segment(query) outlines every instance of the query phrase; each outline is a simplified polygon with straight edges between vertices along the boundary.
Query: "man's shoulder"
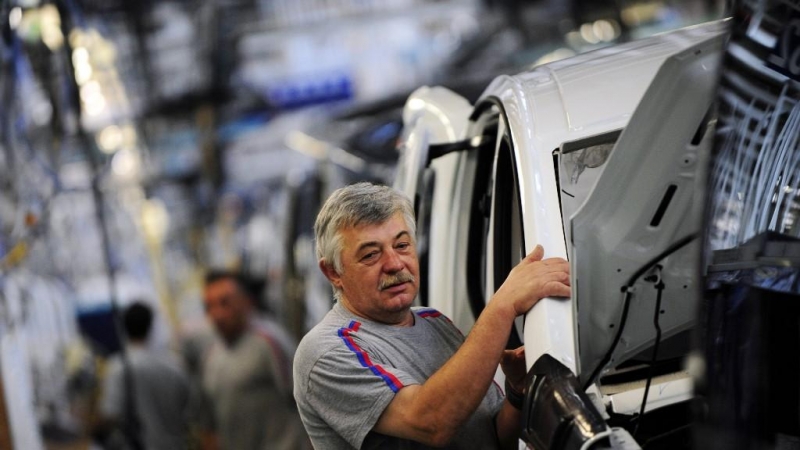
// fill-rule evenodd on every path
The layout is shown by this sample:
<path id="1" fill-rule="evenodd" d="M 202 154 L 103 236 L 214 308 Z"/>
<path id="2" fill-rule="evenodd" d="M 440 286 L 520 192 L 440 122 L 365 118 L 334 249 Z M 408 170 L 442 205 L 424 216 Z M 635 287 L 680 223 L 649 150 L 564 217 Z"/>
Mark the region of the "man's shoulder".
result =
<path id="1" fill-rule="evenodd" d="M 425 306 L 415 306 L 410 309 L 417 317 L 426 318 L 438 318 L 443 320 L 447 322 L 452 322 L 449 317 L 444 314 L 438 310 L 434 308 Z"/>
<path id="2" fill-rule="evenodd" d="M 331 347 L 336 346 L 340 339 L 339 332 L 342 328 L 347 328 L 349 321 L 346 319 L 329 315 L 310 330 L 302 339 L 298 347 L 298 354 L 302 353 L 316 353 L 323 352 Z"/>
<path id="3" fill-rule="evenodd" d="M 296 346 L 296 341 L 291 336 L 288 330 L 279 322 L 273 318 L 268 316 L 256 316 L 251 319 L 251 329 L 264 338 L 265 335 L 273 339 L 278 340 L 283 346 L 292 347 Z"/>
<path id="4" fill-rule="evenodd" d="M 427 320 L 432 323 L 447 328 L 457 329 L 451 319 L 436 309 L 429 307 L 412 307 L 412 311 L 416 317 Z"/>
<path id="5" fill-rule="evenodd" d="M 295 356 L 295 368 L 305 371 L 310 371 L 311 367 L 322 357 L 330 354 L 338 349 L 343 345 L 342 336 L 343 331 L 349 327 L 352 320 L 336 314 L 332 311 L 327 314 L 320 323 L 315 326 L 303 337 L 298 346 Z"/>
<path id="6" fill-rule="evenodd" d="M 290 358 L 294 354 L 296 347 L 296 343 L 282 326 L 277 325 L 274 323 L 260 320 L 251 322 L 250 338 L 254 341 L 250 344 L 267 349 L 271 352 L 276 352 L 284 355 Z"/>

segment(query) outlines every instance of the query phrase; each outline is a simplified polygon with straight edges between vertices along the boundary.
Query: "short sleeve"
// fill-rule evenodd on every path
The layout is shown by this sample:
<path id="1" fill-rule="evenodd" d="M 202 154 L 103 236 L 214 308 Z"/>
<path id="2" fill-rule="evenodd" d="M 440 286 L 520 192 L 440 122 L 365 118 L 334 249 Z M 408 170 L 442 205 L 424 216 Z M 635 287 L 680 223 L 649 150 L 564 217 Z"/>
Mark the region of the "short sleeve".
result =
<path id="1" fill-rule="evenodd" d="M 373 360 L 368 351 L 360 347 L 353 339 L 326 353 L 316 361 L 309 375 L 306 401 L 333 430 L 355 448 L 360 448 L 365 438 L 399 390 L 408 385 L 420 384 L 422 380 L 417 380 L 401 370 Z"/>

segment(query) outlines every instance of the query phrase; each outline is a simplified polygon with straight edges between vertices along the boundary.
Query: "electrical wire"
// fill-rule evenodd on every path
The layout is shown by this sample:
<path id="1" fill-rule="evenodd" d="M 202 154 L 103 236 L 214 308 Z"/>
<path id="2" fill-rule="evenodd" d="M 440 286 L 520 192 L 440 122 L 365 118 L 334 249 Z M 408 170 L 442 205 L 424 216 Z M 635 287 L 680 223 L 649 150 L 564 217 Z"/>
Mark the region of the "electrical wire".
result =
<path id="1" fill-rule="evenodd" d="M 672 244 L 642 266 L 631 276 L 626 284 L 621 289 L 625 296 L 624 299 L 623 310 L 618 329 L 613 341 L 606 354 L 589 377 L 584 384 L 584 390 L 588 389 L 598 376 L 602 370 L 611 360 L 614 352 L 618 345 L 625 328 L 632 295 L 632 288 L 638 279 L 662 260 L 690 243 L 698 237 L 699 233 L 695 232 L 680 239 Z"/>
<path id="2" fill-rule="evenodd" d="M 653 322 L 656 333 L 656 337 L 654 342 L 653 353 L 648 371 L 648 376 L 646 382 L 638 420 L 634 429 L 633 436 L 636 437 L 639 429 L 644 419 L 644 415 L 650 388 L 653 376 L 653 369 L 657 360 L 658 351 L 662 335 L 662 331 L 659 323 L 662 299 L 662 294 L 665 288 L 661 275 L 661 267 L 657 265 L 658 273 L 658 277 L 655 286 L 657 293 Z"/>

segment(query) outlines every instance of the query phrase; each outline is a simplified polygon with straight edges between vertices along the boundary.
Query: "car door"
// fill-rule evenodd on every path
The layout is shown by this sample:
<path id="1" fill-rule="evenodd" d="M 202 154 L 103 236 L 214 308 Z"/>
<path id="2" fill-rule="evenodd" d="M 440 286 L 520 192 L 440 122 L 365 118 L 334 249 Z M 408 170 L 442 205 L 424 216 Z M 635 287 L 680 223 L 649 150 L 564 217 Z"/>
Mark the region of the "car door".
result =
<path id="1" fill-rule="evenodd" d="M 613 148 L 603 171 L 585 202 L 569 221 L 573 266 L 576 277 L 573 288 L 578 318 L 579 378 L 587 386 L 615 367 L 632 358 L 642 361 L 651 359 L 655 339 L 661 339 L 663 358 L 685 355 L 688 339 L 685 332 L 693 325 L 696 313 L 696 234 L 699 229 L 699 209 L 696 205 L 700 159 L 707 152 L 712 133 L 708 132 L 710 116 L 724 34 L 719 34 L 668 58 L 656 75 Z M 683 331 L 683 342 L 670 349 L 666 344 L 671 338 L 680 339 Z M 662 306 L 655 313 L 660 331 L 654 328 L 654 310 L 658 300 Z"/>

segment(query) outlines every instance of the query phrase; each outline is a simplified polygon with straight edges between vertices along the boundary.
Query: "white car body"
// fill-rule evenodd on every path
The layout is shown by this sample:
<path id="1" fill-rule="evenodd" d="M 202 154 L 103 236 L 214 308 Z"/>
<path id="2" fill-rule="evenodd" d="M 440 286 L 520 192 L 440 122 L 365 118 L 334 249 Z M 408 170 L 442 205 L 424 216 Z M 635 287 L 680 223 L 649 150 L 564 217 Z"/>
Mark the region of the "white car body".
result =
<path id="1" fill-rule="evenodd" d="M 507 245 L 530 253 L 537 243 L 545 248 L 545 257 L 561 257 L 571 260 L 573 295 L 571 299 L 543 299 L 524 317 L 524 341 L 528 368 L 547 353 L 569 368 L 582 382 L 586 382 L 615 332 L 599 330 L 620 316 L 622 280 L 607 277 L 599 268 L 606 264 L 619 266 L 617 272 L 626 276 L 678 238 L 696 229 L 692 190 L 700 165 L 696 160 L 707 143 L 705 127 L 716 81 L 716 72 L 727 26 L 723 21 L 671 32 L 558 61 L 515 76 L 501 76 L 491 83 L 474 107 L 445 88 L 422 88 L 409 97 L 404 116 L 405 134 L 395 187 L 407 193 L 431 217 L 421 213 L 417 231 L 427 249 L 429 287 L 422 301 L 448 315 L 466 333 L 475 321 L 469 302 L 477 274 L 469 268 L 481 261 L 483 298 L 490 299 L 501 276 L 523 256 L 522 252 L 504 250 Z M 678 313 L 663 316 L 665 338 L 691 327 L 695 311 L 691 308 L 693 260 L 678 253 L 663 265 L 663 274 L 672 282 L 665 292 L 668 302 L 683 295 Z M 653 344 L 651 307 L 632 307 L 628 326 L 603 373 Z M 618 144 L 597 170 L 573 171 L 574 192 L 562 196 L 566 155 L 577 146 L 592 147 L 595 136 L 606 145 Z M 692 385 L 688 376 L 676 375 L 654 379 L 647 404 L 648 410 L 690 398 Z M 636 384 L 613 392 L 601 392 L 604 405 L 623 415 L 639 411 L 644 387 Z M 470 206 L 479 203 L 474 189 L 490 170 L 484 212 L 488 216 L 477 241 Z M 666 185 L 677 185 L 666 198 L 667 207 L 674 195 L 670 213 L 661 219 L 662 209 L 650 196 L 660 199 Z M 472 151 L 457 151 L 429 160 L 429 154 L 459 142 Z M 688 148 L 680 137 L 699 128 L 704 132 Z M 496 267 L 498 259 L 509 258 L 506 269 Z M 491 160 L 479 154 L 488 148 L 493 154 Z M 662 184 L 648 187 L 647 178 Z M 646 146 L 649 139 L 664 146 Z M 637 129 L 625 128 L 634 119 Z M 672 289 L 680 281 L 682 293 Z"/>

